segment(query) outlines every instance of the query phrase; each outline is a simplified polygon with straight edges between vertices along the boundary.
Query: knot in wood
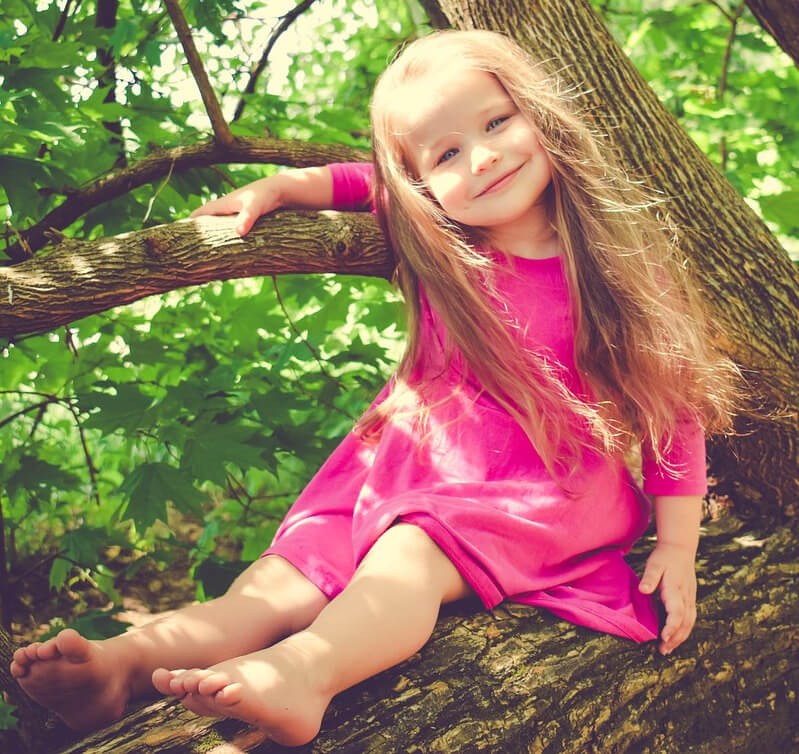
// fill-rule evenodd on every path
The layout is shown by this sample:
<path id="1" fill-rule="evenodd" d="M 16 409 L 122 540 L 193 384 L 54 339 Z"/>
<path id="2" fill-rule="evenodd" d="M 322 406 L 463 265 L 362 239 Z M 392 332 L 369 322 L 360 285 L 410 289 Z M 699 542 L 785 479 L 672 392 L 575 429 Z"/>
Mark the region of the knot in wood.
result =
<path id="1" fill-rule="evenodd" d="M 167 249 L 162 240 L 154 236 L 145 236 L 143 240 L 145 245 L 145 252 L 149 258 L 160 258 L 167 250 Z"/>

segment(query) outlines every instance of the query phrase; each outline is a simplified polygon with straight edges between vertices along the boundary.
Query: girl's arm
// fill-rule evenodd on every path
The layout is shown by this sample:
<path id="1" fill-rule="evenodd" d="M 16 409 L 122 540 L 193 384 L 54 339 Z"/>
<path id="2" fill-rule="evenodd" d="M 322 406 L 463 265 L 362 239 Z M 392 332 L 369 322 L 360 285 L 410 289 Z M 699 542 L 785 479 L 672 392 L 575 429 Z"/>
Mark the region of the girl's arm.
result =
<path id="1" fill-rule="evenodd" d="M 287 170 L 276 175 L 261 179 L 246 185 L 224 196 L 205 204 L 191 213 L 191 217 L 206 215 L 223 215 L 238 214 L 236 232 L 244 236 L 260 216 L 281 208 L 333 209 L 333 179 L 329 165 L 301 169 Z"/>
<path id="2" fill-rule="evenodd" d="M 248 232 L 258 217 L 280 208 L 326 209 L 349 210 L 362 209 L 369 206 L 371 195 L 372 163 L 335 163 L 325 166 L 287 170 L 273 176 L 255 181 L 215 200 L 210 201 L 191 213 L 191 216 L 238 214 L 236 230 L 242 236 Z"/>
<path id="3" fill-rule="evenodd" d="M 707 491 L 705 440 L 701 425 L 695 420 L 684 419 L 679 423 L 678 430 L 669 447 L 662 450 L 665 463 L 658 464 L 650 447 L 643 446 L 644 491 L 653 496 L 657 531 L 657 545 L 648 559 L 640 589 L 642 593 L 652 593 L 659 589 L 659 595 L 667 614 L 666 623 L 661 634 L 660 652 L 667 655 L 689 636 L 696 619 L 696 587 L 695 560 L 699 539 L 702 497 Z"/>
<path id="4" fill-rule="evenodd" d="M 639 589 L 644 593 L 652 593 L 659 587 L 659 594 L 668 615 L 661 636 L 662 640 L 659 647 L 662 654 L 669 654 L 690 635 L 696 620 L 696 587 L 695 560 L 699 539 L 702 504 L 702 495 L 659 495 L 654 498 L 654 503 L 657 532 L 657 543 L 647 562 Z"/>

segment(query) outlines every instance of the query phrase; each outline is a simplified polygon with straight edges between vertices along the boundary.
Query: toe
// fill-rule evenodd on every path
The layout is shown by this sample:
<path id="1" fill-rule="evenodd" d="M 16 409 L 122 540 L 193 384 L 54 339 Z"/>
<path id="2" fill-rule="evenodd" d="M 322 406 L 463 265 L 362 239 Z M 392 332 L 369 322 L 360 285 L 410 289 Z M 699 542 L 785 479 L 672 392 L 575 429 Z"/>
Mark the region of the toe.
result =
<path id="1" fill-rule="evenodd" d="M 243 684 L 236 682 L 227 685 L 219 691 L 217 693 L 214 698 L 215 702 L 221 705 L 230 706 L 239 703 L 243 696 Z"/>
<path id="2" fill-rule="evenodd" d="M 197 691 L 200 694 L 206 696 L 212 696 L 221 690 L 231 682 L 229 678 L 225 673 L 215 672 L 200 680 Z"/>
<path id="3" fill-rule="evenodd" d="M 184 706 L 196 714 L 211 717 L 221 717 L 220 713 L 211 706 L 205 698 L 201 696 L 193 694 L 188 694 L 180 701 Z"/>
<path id="4" fill-rule="evenodd" d="M 185 675 L 188 671 L 184 669 L 178 669 L 170 671 L 171 677 L 168 682 L 169 691 L 167 693 L 175 696 L 182 697 L 186 694 L 186 690 L 184 686 L 183 679 Z"/>
<path id="5" fill-rule="evenodd" d="M 60 656 L 60 654 L 55 639 L 50 639 L 41 644 L 38 648 L 37 653 L 37 658 L 40 660 L 50 660 L 55 659 Z"/>
<path id="6" fill-rule="evenodd" d="M 73 629 L 64 629 L 58 635 L 55 640 L 56 645 L 61 654 L 73 662 L 85 662 L 89 660 L 90 650 L 90 642 Z"/>
<path id="7" fill-rule="evenodd" d="M 167 695 L 174 695 L 174 692 L 171 687 L 171 683 L 174 671 L 170 671 L 164 668 L 158 668 L 153 673 L 151 679 L 154 687 L 161 693 Z"/>
<path id="8" fill-rule="evenodd" d="M 199 686 L 201 681 L 210 676 L 213 672 L 202 669 L 193 669 L 188 671 L 182 676 L 183 686 L 187 693 L 194 694 L 198 693 Z"/>
<path id="9" fill-rule="evenodd" d="M 13 660 L 20 665 L 28 665 L 30 662 L 29 658 L 27 657 L 26 648 L 20 648 L 14 651 Z"/>
<path id="10" fill-rule="evenodd" d="M 16 678 L 20 678 L 25 676 L 27 674 L 28 668 L 27 664 L 23 664 L 19 662 L 15 659 L 10 664 L 9 669 L 12 676 Z"/>
<path id="11" fill-rule="evenodd" d="M 23 648 L 22 652 L 23 651 L 29 663 L 30 662 L 35 662 L 38 658 L 38 650 L 41 645 L 41 642 L 35 642 Z"/>

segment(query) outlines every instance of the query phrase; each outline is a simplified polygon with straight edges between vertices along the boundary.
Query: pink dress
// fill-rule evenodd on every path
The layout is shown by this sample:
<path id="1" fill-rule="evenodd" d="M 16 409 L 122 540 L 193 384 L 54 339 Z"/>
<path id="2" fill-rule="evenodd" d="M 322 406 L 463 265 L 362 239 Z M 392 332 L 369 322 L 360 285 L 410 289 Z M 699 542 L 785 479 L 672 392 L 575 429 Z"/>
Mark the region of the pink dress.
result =
<path id="1" fill-rule="evenodd" d="M 585 451 L 582 466 L 570 482 L 568 495 L 552 478 L 522 429 L 503 408 L 472 384 L 431 412 L 429 440 L 422 444 L 410 419 L 394 418 L 385 427 L 379 443 L 371 448 L 350 432 L 293 504 L 266 554 L 282 555 L 332 599 L 346 586 L 363 556 L 392 524 L 400 520 L 418 525 L 442 548 L 487 609 L 507 600 L 543 607 L 574 623 L 643 642 L 657 638 L 658 622 L 654 599 L 638 592 L 638 579 L 623 557 L 648 525 L 651 505 L 621 461 Z M 545 350 L 561 364 L 563 379 L 571 386 L 579 383 L 573 356 L 574 337 L 567 286 L 559 257 L 533 260 L 514 257 L 509 263 L 499 254 L 496 289 L 502 296 L 503 314 L 516 324 L 529 346 Z M 644 491 L 656 495 L 693 495 L 706 493 L 705 448 L 701 427 L 691 425 L 672 444 L 667 461 L 683 470 L 679 478 L 673 478 L 644 454 Z M 371 165 L 360 164 L 332 164 L 335 208 L 350 209 L 363 206 L 370 193 Z M 422 339 L 434 358 L 442 353 L 444 327 L 434 310 L 423 300 Z M 453 373 L 440 380 L 442 394 L 449 394 L 458 377 Z M 390 382 L 375 400 L 380 401 L 392 386 Z"/>

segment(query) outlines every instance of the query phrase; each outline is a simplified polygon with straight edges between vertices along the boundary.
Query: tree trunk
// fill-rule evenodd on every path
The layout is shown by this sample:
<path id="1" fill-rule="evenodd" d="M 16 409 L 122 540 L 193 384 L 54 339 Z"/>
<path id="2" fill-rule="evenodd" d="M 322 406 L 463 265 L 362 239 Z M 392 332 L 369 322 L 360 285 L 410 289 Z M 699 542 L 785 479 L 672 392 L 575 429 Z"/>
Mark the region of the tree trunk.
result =
<path id="1" fill-rule="evenodd" d="M 779 45 L 794 61 L 799 67 L 799 0 L 746 0 L 747 5 L 763 28 L 771 34 Z"/>
<path id="2" fill-rule="evenodd" d="M 71 754 L 173 754 L 195 752 L 286 752 L 395 754 L 399 752 L 547 752 L 553 754 L 617 753 L 646 754 L 789 752 L 799 746 L 795 701 L 799 688 L 799 595 L 795 588 L 795 532 L 784 526 L 763 539 L 731 530 L 730 520 L 711 526 L 701 541 L 699 560 L 699 618 L 692 637 L 669 658 L 658 655 L 653 645 L 642 645 L 565 623 L 544 610 L 506 603 L 488 613 L 470 601 L 446 607 L 430 642 L 409 660 L 337 696 L 327 714 L 320 735 L 308 746 L 290 750 L 265 741 L 260 733 L 240 722 L 198 718 L 177 703 L 160 701 L 141 708 L 119 722 L 75 744 L 69 736 L 28 751 Z M 631 562 L 640 571 L 649 545 L 643 545 L 632 555 Z"/>

